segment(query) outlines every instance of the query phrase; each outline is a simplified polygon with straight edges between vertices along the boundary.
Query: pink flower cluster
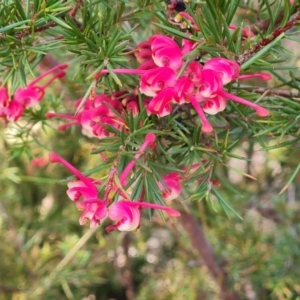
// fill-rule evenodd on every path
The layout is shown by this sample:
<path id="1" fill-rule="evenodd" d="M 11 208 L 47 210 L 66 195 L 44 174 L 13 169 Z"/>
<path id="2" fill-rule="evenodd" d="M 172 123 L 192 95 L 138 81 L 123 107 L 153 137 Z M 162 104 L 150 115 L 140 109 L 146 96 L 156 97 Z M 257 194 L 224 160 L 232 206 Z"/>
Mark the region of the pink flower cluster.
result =
<path id="1" fill-rule="evenodd" d="M 4 119 L 5 124 L 10 121 L 16 121 L 22 116 L 25 109 L 34 106 L 41 101 L 44 96 L 46 87 L 47 87 L 57 78 L 64 77 L 65 73 L 63 70 L 69 65 L 65 64 L 62 64 L 49 70 L 34 80 L 24 88 L 18 88 L 15 92 L 12 98 L 10 100 L 9 94 L 7 88 L 3 87 L 0 88 L 0 118 Z M 43 85 L 39 85 L 39 82 L 43 80 L 47 75 L 51 75 L 47 82 Z"/>
<path id="2" fill-rule="evenodd" d="M 85 176 L 79 171 L 56 153 L 51 152 L 49 157 L 51 163 L 60 163 L 64 166 L 78 178 L 68 183 L 68 187 L 67 194 L 71 200 L 75 202 L 78 209 L 83 212 L 78 222 L 82 225 L 89 221 L 91 227 L 98 225 L 107 217 L 115 223 L 107 227 L 107 231 L 112 231 L 115 229 L 122 231 L 130 231 L 139 228 L 141 219 L 141 210 L 143 207 L 147 208 L 163 210 L 171 217 L 176 217 L 181 216 L 179 212 L 169 207 L 155 204 L 147 202 L 142 199 L 139 201 L 132 201 L 124 190 L 119 191 L 119 186 L 115 179 L 114 173 L 110 176 L 113 182 L 106 182 L 105 194 L 101 200 L 98 196 L 98 190 L 97 186 L 103 182 Z M 130 162 L 119 176 L 118 182 L 124 187 L 128 176 L 132 170 L 136 162 L 143 154 L 147 148 L 153 147 L 156 137 L 153 133 L 147 133 L 145 140 L 135 155 L 133 160 Z M 178 181 L 181 177 L 177 174 L 173 173 L 163 177 L 164 185 L 158 184 L 164 198 L 169 200 L 177 197 L 181 191 L 181 186 Z M 118 190 L 121 197 L 114 201 L 113 198 Z"/>
<path id="3" fill-rule="evenodd" d="M 225 89 L 225 85 L 236 80 L 252 78 L 259 78 L 263 80 L 267 80 L 272 79 L 270 75 L 265 73 L 240 75 L 240 68 L 238 64 L 231 60 L 223 58 L 213 58 L 207 61 L 203 67 L 198 61 L 193 61 L 185 65 L 184 56 L 194 49 L 196 43 L 184 39 L 180 48 L 174 40 L 166 36 L 158 35 L 153 35 L 149 40 L 138 45 L 135 52 L 137 59 L 140 64 L 138 69 L 114 69 L 115 74 L 135 74 L 140 75 L 139 88 L 140 92 L 151 98 L 146 103 L 146 107 L 148 114 L 155 114 L 161 117 L 168 115 L 172 112 L 174 106 L 190 103 L 197 113 L 202 123 L 202 131 L 208 133 L 214 130 L 208 121 L 204 113 L 211 114 L 217 114 L 225 109 L 227 100 L 230 100 L 245 105 L 255 110 L 257 114 L 262 117 L 268 116 L 269 112 L 264 108 L 254 103 L 229 93 Z M 105 74 L 109 73 L 108 70 L 103 70 L 97 74 L 96 79 Z"/>
<path id="4" fill-rule="evenodd" d="M 82 107 L 76 115 L 72 114 L 64 114 L 49 112 L 44 115 L 48 118 L 52 118 L 56 117 L 70 120 L 71 121 L 58 127 L 59 130 L 64 130 L 73 125 L 81 125 L 83 134 L 89 137 L 104 138 L 112 135 L 107 129 L 107 125 L 111 126 L 119 131 L 125 126 L 126 127 L 123 116 L 125 111 L 131 111 L 135 117 L 139 111 L 138 106 L 138 100 L 136 96 L 132 95 L 125 91 L 120 92 L 115 92 L 110 95 L 103 94 L 95 95 L 94 100 L 87 99 Z M 75 107 L 77 107 L 82 103 L 82 98 L 76 101 Z"/>

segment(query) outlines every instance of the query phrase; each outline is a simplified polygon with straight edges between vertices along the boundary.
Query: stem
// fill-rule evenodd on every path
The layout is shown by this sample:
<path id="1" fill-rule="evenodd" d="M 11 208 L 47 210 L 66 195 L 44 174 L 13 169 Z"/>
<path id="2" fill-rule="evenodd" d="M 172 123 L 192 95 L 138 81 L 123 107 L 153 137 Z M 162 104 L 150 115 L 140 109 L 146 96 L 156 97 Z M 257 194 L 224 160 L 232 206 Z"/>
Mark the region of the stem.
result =
<path id="1" fill-rule="evenodd" d="M 132 74 L 139 75 L 143 74 L 146 70 L 134 69 L 113 69 L 113 73 L 118 74 Z M 98 80 L 101 76 L 105 74 L 109 74 L 110 72 L 110 71 L 106 69 L 101 71 L 95 75 L 94 79 Z"/>
<path id="2" fill-rule="evenodd" d="M 250 26 L 250 31 L 254 33 L 254 34 L 258 34 L 261 32 L 265 31 L 269 28 L 271 21 L 270 19 L 266 19 L 266 20 L 259 21 L 255 23 Z M 275 25 L 277 25 L 281 23 L 285 15 L 285 11 L 283 9 L 279 14 L 275 21 Z M 297 12 L 299 9 L 299 5 L 297 4 L 294 9 L 293 13 Z"/>
<path id="3" fill-rule="evenodd" d="M 288 21 L 284 27 L 280 27 L 276 29 L 270 34 L 271 38 L 265 38 L 263 39 L 259 42 L 252 48 L 244 52 L 243 54 L 236 57 L 236 62 L 240 65 L 244 64 L 246 62 L 257 53 L 266 46 L 274 41 L 287 31 L 295 26 L 296 24 L 300 19 L 300 14 L 298 13 L 294 18 L 289 21 Z"/>
<path id="4" fill-rule="evenodd" d="M 47 112 L 45 115 L 46 118 L 61 118 L 75 120 L 77 119 L 77 117 L 73 115 L 69 114 L 56 113 L 52 112 Z"/>
<path id="5" fill-rule="evenodd" d="M 300 93 L 297 91 L 298 92 L 294 92 L 290 90 L 272 89 L 268 88 L 248 86 L 243 85 L 239 85 L 239 87 L 240 89 L 249 90 L 254 92 L 258 94 L 272 95 L 279 96 L 283 97 L 290 98 L 300 97 Z M 237 88 L 237 86 L 233 85 L 234 88 Z"/>
<path id="6" fill-rule="evenodd" d="M 217 264 L 214 252 L 206 237 L 201 224 L 200 224 L 192 213 L 185 211 L 180 211 L 181 215 L 178 219 L 185 231 L 190 241 L 193 248 L 202 259 L 203 263 L 205 264 L 212 276 L 219 285 L 220 287 L 220 299 L 225 300 L 237 300 L 240 298 L 232 291 L 231 291 L 227 283 L 228 280 L 226 272 Z"/>

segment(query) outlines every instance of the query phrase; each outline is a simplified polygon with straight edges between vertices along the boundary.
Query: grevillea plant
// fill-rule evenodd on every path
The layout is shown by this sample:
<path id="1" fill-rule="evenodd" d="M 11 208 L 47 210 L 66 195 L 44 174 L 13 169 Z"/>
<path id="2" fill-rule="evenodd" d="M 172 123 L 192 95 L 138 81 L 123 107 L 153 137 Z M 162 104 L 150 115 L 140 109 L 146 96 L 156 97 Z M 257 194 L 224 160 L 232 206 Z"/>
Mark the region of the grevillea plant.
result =
<path id="1" fill-rule="evenodd" d="M 299 145 L 299 80 L 282 59 L 284 37 L 293 38 L 294 29 L 300 21 L 299 1 L 280 1 L 276 4 L 263 1 L 257 9 L 248 1 L 186 1 L 182 0 L 160 1 L 119 1 L 120 6 L 108 1 L 20 1 L 16 4 L 0 3 L 4 8 L 0 32 L 1 48 L 1 59 L 0 117 L 5 133 L 9 135 L 17 128 L 12 144 L 13 159 L 25 152 L 29 155 L 32 168 L 64 169 L 71 176 L 58 179 L 57 183 L 64 184 L 67 197 L 78 210 L 79 224 L 95 228 L 103 226 L 108 234 L 114 231 L 143 231 L 143 219 L 162 220 L 166 225 L 183 224 L 190 235 L 191 244 L 196 245 L 189 222 L 194 219 L 190 209 L 196 201 L 203 201 L 212 207 L 217 219 L 218 208 L 238 218 L 243 214 L 222 195 L 226 189 L 235 194 L 239 193 L 224 174 L 232 170 L 252 180 L 256 180 L 249 167 L 246 171 L 228 164 L 230 157 L 248 160 L 232 152 L 243 143 L 258 145 L 265 150 L 288 145 Z M 236 299 L 237 295 L 226 286 L 226 272 L 206 263 L 219 286 L 222 299 Z M 72 149 L 59 148 L 61 137 L 75 134 L 77 143 L 84 144 L 84 150 L 74 153 Z M 50 126 L 56 143 L 47 143 L 34 131 L 39 125 L 47 135 Z M 29 146 L 35 142 L 47 149 L 42 155 Z M 141 27 L 148 30 L 140 30 L 135 18 L 140 13 L 147 19 L 141 19 Z M 257 16 L 263 17 L 271 12 L 275 13 L 263 21 L 252 21 Z M 84 169 L 72 156 L 89 163 Z M 39 297 L 40 293 L 38 287 L 30 297 Z M 298 168 L 287 183 L 291 183 L 296 178 Z M 205 243 L 203 253 L 209 253 L 210 246 Z M 282 185 L 282 193 L 289 187 Z M 8 12 L 15 11 L 15 16 Z"/>
<path id="2" fill-rule="evenodd" d="M 213 191 L 212 187 L 218 180 L 217 163 L 221 162 L 220 153 L 222 146 L 215 138 L 226 130 L 233 130 L 232 124 L 228 123 L 228 117 L 237 112 L 254 122 L 260 122 L 261 118 L 268 119 L 274 113 L 267 103 L 258 104 L 252 99 L 247 101 L 247 95 L 240 96 L 242 82 L 246 80 L 259 81 L 271 81 L 272 75 L 268 72 L 251 72 L 245 66 L 252 57 L 266 55 L 263 46 L 272 44 L 273 40 L 267 41 L 263 40 L 260 49 L 249 50 L 254 52 L 247 57 L 245 53 L 244 65 L 240 64 L 242 58 L 236 54 L 243 51 L 239 40 L 247 40 L 249 44 L 257 38 L 250 28 L 242 28 L 234 24 L 223 24 L 238 34 L 233 41 L 236 53 L 228 51 L 204 51 L 204 47 L 209 43 L 203 30 L 207 28 L 184 10 L 187 5 L 175 1 L 168 3 L 168 21 L 180 30 L 152 35 L 134 47 L 133 54 L 136 61 L 134 69 L 130 64 L 125 68 L 112 68 L 109 62 L 101 65 L 90 77 L 91 85 L 84 97 L 75 102 L 74 108 L 72 112 L 49 111 L 44 115 L 48 119 L 60 119 L 68 121 L 58 126 L 58 130 L 66 131 L 72 126 L 80 126 L 83 135 L 99 140 L 99 145 L 91 153 L 111 157 L 103 163 L 106 167 L 107 180 L 100 180 L 86 177 L 56 153 L 50 153 L 50 163 L 59 162 L 75 175 L 75 179 L 69 182 L 67 193 L 70 198 L 83 213 L 80 218 L 80 225 L 89 221 L 91 227 L 101 224 L 107 217 L 117 223 L 106 228 L 111 231 L 115 228 L 123 231 L 139 229 L 142 209 L 147 207 L 164 211 L 171 217 L 178 217 L 181 213 L 169 207 L 174 205 L 173 200 L 183 198 L 182 191 L 184 186 L 192 191 L 193 198 L 201 199 Z M 68 63 L 63 63 L 45 72 L 25 86 L 12 91 L 4 84 L 0 91 L 0 115 L 5 123 L 18 121 L 22 116 L 24 110 L 33 107 L 44 98 L 46 87 L 50 86 L 55 79 L 61 79 L 68 74 Z M 101 93 L 97 93 L 97 84 L 101 83 L 104 76 L 108 80 L 114 80 L 120 87 L 105 89 Z M 130 76 L 133 80 L 133 85 L 125 78 Z M 232 33 L 223 40 L 224 46 Z M 123 75 L 124 83 L 116 76 Z M 198 59 L 203 54 L 203 62 Z M 253 109 L 258 117 L 253 117 Z M 48 81 L 41 83 L 48 76 Z M 174 10 L 176 17 L 172 17 Z M 239 104 L 233 106 L 229 103 Z"/>

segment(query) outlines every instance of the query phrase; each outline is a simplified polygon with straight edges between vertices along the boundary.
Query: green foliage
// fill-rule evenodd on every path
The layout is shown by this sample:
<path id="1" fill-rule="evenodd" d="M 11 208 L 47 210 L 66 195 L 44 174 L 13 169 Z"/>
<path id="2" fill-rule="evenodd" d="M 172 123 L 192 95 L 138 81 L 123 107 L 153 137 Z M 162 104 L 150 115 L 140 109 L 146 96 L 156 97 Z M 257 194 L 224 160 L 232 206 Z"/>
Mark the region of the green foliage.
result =
<path id="1" fill-rule="evenodd" d="M 161 176 L 174 172 L 184 175 L 182 197 L 174 204 L 175 208 L 191 211 L 203 228 L 217 256 L 216 263 L 223 268 L 230 279 L 227 285 L 242 299 L 299 299 L 300 290 L 299 281 L 299 167 L 299 56 L 298 45 L 299 1 L 242 1 L 236 0 L 192 1 L 186 4 L 186 11 L 195 21 L 194 25 L 189 19 L 176 24 L 163 1 L 136 0 L 132 1 L 77 1 L 8 0 L 0 2 L 0 83 L 8 88 L 11 97 L 18 87 L 25 87 L 37 73 L 47 66 L 46 59 L 50 56 L 69 65 L 66 78 L 48 88 L 46 96 L 38 106 L 26 109 L 21 121 L 1 125 L 0 173 L 0 236 L 1 242 L 0 299 L 82 299 L 93 293 L 97 299 L 219 299 L 219 283 L 211 277 L 205 261 L 201 261 L 182 223 L 163 218 L 151 210 L 144 214 L 141 229 L 134 233 L 108 234 L 103 227 L 89 230 L 78 225 L 79 213 L 65 195 L 66 183 L 76 178 L 62 168 L 48 164 L 39 168 L 30 161 L 38 156 L 48 160 L 48 151 L 55 151 L 87 175 L 104 181 L 98 193 L 101 197 L 105 194 L 111 170 L 116 167 L 119 174 L 131 160 L 135 160 L 136 168 L 124 189 L 130 188 L 130 199 L 138 201 L 143 196 L 148 202 L 165 205 L 158 183 L 164 184 Z M 214 129 L 214 134 L 203 134 L 196 113 L 185 104 L 175 113 L 162 118 L 152 115 L 148 117 L 142 96 L 139 95 L 140 113 L 135 117 L 129 112 L 122 115 L 114 111 L 128 126 L 120 131 L 109 125 L 104 126 L 111 136 L 100 140 L 84 138 L 76 127 L 69 128 L 67 132 L 56 132 L 59 122 L 45 118 L 46 111 L 75 112 L 75 99 L 81 98 L 77 111 L 92 94 L 119 91 L 133 91 L 138 85 L 137 77 L 116 74 L 115 68 L 136 68 L 136 62 L 132 53 L 136 45 L 155 33 L 171 36 L 180 44 L 183 38 L 197 43 L 194 49 L 185 57 L 186 63 L 200 57 L 204 63 L 212 57 L 223 57 L 239 62 L 243 73 L 268 72 L 274 76 L 269 84 L 254 79 L 225 86 L 232 93 L 267 108 L 272 114 L 266 118 L 258 117 L 252 109 L 233 102 L 228 103 L 225 111 L 208 118 Z M 133 159 L 148 132 L 156 134 L 156 147 L 145 151 L 141 160 Z M 96 80 L 95 75 L 106 68 L 110 74 Z M 250 29 L 255 33 L 254 37 L 245 36 L 242 29 Z M 236 30 L 230 29 L 230 24 L 237 24 Z"/>

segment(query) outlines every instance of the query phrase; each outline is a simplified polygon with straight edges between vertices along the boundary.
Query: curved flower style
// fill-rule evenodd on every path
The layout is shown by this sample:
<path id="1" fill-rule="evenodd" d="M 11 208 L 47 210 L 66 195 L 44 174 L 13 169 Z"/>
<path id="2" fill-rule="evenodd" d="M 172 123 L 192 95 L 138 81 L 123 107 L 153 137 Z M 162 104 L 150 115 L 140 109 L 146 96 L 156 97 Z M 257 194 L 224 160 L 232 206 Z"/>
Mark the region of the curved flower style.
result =
<path id="1" fill-rule="evenodd" d="M 23 88 L 18 88 L 14 94 L 13 99 L 21 104 L 26 107 L 31 107 L 37 104 L 43 97 L 45 93 L 45 89 L 57 78 L 64 77 L 65 73 L 63 70 L 67 68 L 69 66 L 66 64 L 61 64 L 49 70 L 43 74 L 38 77 L 25 87 Z M 42 80 L 43 78 L 47 76 L 47 75 L 51 75 L 50 79 L 43 85 L 41 86 L 37 86 L 38 82 Z"/>
<path id="2" fill-rule="evenodd" d="M 269 111 L 266 109 L 252 102 L 246 100 L 237 96 L 224 91 L 222 91 L 219 95 L 238 103 L 242 104 L 251 108 L 255 110 L 258 116 L 263 117 L 265 117 L 269 115 Z"/>
<path id="3" fill-rule="evenodd" d="M 50 152 L 49 157 L 50 162 L 53 163 L 59 163 L 66 167 L 69 171 L 75 175 L 79 180 L 74 181 L 69 183 L 68 185 L 69 189 L 67 192 L 68 195 L 72 201 L 78 201 L 81 197 L 85 200 L 86 199 L 97 199 L 98 197 L 98 190 L 94 183 L 95 182 L 91 178 L 85 177 L 82 173 L 56 153 L 54 152 Z"/>
<path id="4" fill-rule="evenodd" d="M 94 227 L 100 224 L 101 220 L 103 220 L 107 215 L 107 211 L 106 202 L 98 198 L 98 190 L 95 184 L 101 183 L 102 182 L 86 177 L 79 171 L 56 153 L 52 151 L 49 155 L 49 159 L 51 163 L 60 163 L 65 166 L 68 170 L 76 176 L 79 180 L 72 181 L 68 183 L 68 187 L 67 194 L 72 201 L 76 202 L 77 208 L 83 212 L 79 220 L 80 225 L 84 225 L 89 219 L 90 222 L 90 227 Z M 82 199 L 82 201 L 78 200 Z"/>

